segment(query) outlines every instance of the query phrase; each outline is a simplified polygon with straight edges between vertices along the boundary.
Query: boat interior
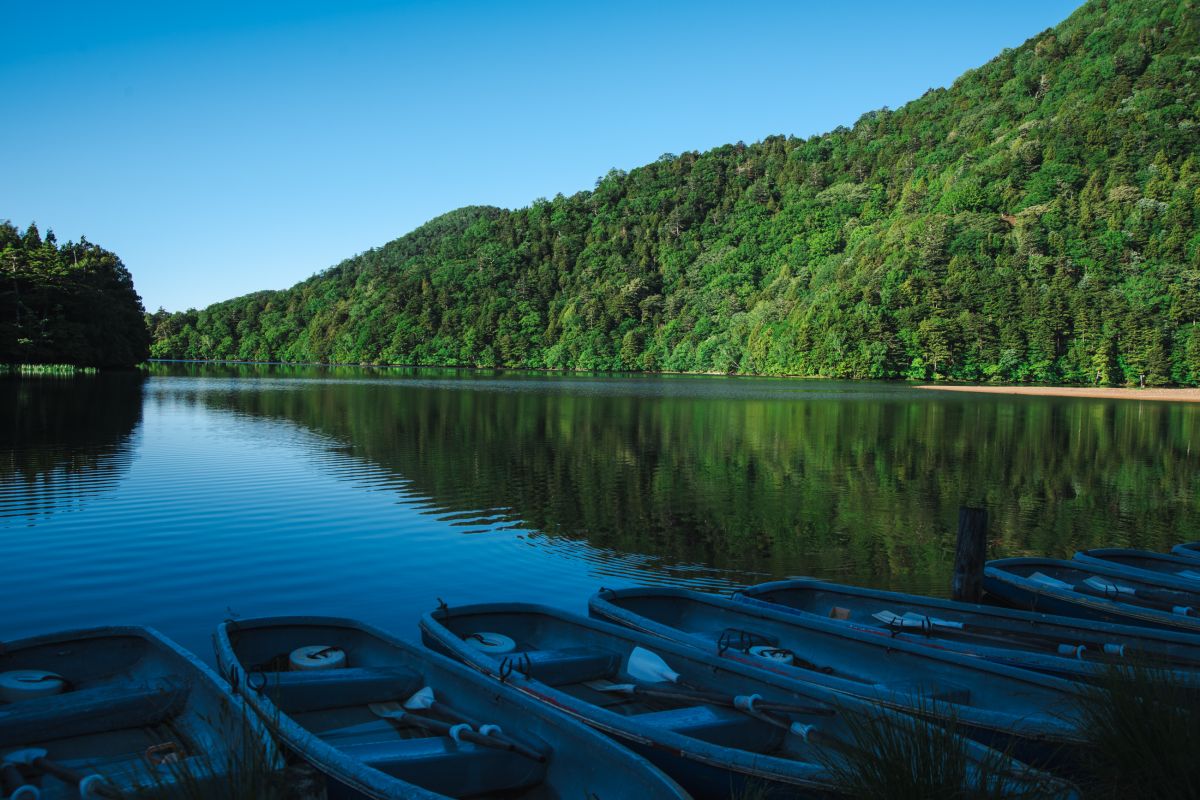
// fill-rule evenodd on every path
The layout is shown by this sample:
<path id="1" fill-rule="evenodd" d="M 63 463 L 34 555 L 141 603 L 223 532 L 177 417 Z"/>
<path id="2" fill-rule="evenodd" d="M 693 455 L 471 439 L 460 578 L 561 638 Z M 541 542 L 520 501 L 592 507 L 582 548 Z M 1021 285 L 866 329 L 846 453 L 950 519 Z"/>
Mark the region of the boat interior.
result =
<path id="1" fill-rule="evenodd" d="M 46 800 L 79 796 L 78 780 L 99 774 L 110 787 L 121 791 L 162 789 L 177 784 L 199 785 L 226 772 L 232 764 L 221 754 L 228 753 L 226 742 L 244 733 L 244 719 L 235 718 L 222 695 L 195 678 L 184 659 L 157 641 L 134 634 L 97 636 L 81 635 L 75 638 L 58 638 L 8 650 L 0 656 L 0 673 L 31 680 L 23 697 L 0 699 L 0 760 L 8 761 L 5 779 L 9 791 L 22 784 L 35 787 Z"/>
<path id="2" fill-rule="evenodd" d="M 547 760 L 457 739 L 414 722 L 402 703 L 427 686 L 433 690 L 436 704 L 415 714 L 442 723 L 438 730 L 465 722 L 477 729 L 484 724 L 500 724 L 506 736 L 517 739 L 532 753 L 550 753 L 551 745 L 523 726 L 519 717 L 511 713 L 494 716 L 503 709 L 450 677 L 418 661 L 402 649 L 363 630 L 343 626 L 299 624 L 231 629 L 230 637 L 235 654 L 251 686 L 266 697 L 293 722 L 347 758 L 427 790 L 452 797 L 526 798 L 554 796 L 546 784 Z M 337 666 L 297 670 L 292 655 L 301 647 L 317 658 L 337 658 Z"/>
<path id="3" fill-rule="evenodd" d="M 814 765 L 822 762 L 817 751 L 835 740 L 845 740 L 845 726 L 824 693 L 813 696 L 784 689 L 769 690 L 759 682 L 674 653 L 653 652 L 648 661 L 662 663 L 679 675 L 677 680 L 648 681 L 640 668 L 632 665 L 646 655 L 637 641 L 550 615 L 533 612 L 463 613 L 444 616 L 437 621 L 466 642 L 503 638 L 510 645 L 495 653 L 501 677 L 516 672 L 555 688 L 570 699 L 626 718 L 632 730 L 675 734 L 712 745 Z M 711 698 L 729 698 L 735 695 L 761 694 L 770 711 L 759 718 Z M 636 685 L 639 689 L 631 693 L 620 688 Z M 787 735 L 789 731 L 804 731 L 804 735 Z"/>

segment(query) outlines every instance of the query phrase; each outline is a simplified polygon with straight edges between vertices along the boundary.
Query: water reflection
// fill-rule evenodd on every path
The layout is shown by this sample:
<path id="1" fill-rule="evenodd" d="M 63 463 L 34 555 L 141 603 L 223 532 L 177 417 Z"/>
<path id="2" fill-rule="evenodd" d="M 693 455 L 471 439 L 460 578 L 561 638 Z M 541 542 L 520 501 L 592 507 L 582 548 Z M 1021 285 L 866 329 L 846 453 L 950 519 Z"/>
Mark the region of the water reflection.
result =
<path id="1" fill-rule="evenodd" d="M 992 513 L 996 555 L 1030 552 L 1067 555 L 1077 546 L 1124 544 L 1161 548 L 1181 538 L 1200 538 L 1196 452 L 1200 408 L 1187 405 L 919 393 L 901 386 L 809 381 L 290 368 L 156 366 L 149 381 L 34 381 L 0 384 L 10 442 L 0 466 L 0 542 L 10 563 L 0 593 L 0 640 L 56 628 L 115 623 L 153 624 L 203 655 L 214 622 L 230 615 L 317 613 L 354 616 L 415 637 L 415 620 L 441 597 L 454 604 L 502 598 L 555 604 L 578 612 L 598 585 L 673 584 L 716 590 L 778 576 L 806 574 L 944 595 L 947 590 L 957 506 L 982 502 Z"/>
<path id="2" fill-rule="evenodd" d="M 15 377 L 0 378 L 0 417 L 6 421 L 0 452 L 0 520 L 23 518 L 30 523 L 40 516 L 81 510 L 90 499 L 113 488 L 128 470 L 134 447 L 135 432 L 141 422 L 144 377 L 138 373 L 103 375 Z"/>
<path id="3" fill-rule="evenodd" d="M 770 575 L 807 574 L 944 593 L 948 580 L 957 507 L 964 503 L 984 504 L 992 514 L 995 555 L 1032 553 L 1068 556 L 1075 548 L 1097 546 L 1166 547 L 1182 538 L 1200 538 L 1200 479 L 1191 445 L 1200 433 L 1200 410 L 1191 405 L 1103 400 L 924 394 L 891 385 L 741 379 L 459 374 L 454 371 L 371 372 L 234 366 L 220 379 L 192 386 L 192 398 L 212 409 L 296 423 L 329 439 L 340 453 L 378 466 L 406 502 L 427 497 L 426 512 L 465 532 L 515 526 L 530 532 L 527 543 L 625 569 L 640 563 L 645 573 L 670 582 L 674 572 L 702 582 L 751 582 Z M 351 467 L 331 474 L 357 480 L 361 470 Z"/>

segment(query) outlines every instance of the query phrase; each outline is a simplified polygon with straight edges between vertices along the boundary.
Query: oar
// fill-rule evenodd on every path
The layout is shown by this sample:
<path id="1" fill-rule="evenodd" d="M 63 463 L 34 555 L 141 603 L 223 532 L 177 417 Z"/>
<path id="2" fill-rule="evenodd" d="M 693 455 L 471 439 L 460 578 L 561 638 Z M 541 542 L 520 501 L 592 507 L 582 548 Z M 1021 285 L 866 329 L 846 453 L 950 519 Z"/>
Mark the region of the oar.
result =
<path id="1" fill-rule="evenodd" d="M 1194 611 L 1189 607 L 1176 605 L 1177 599 L 1189 597 L 1186 593 L 1168 591 L 1164 592 L 1147 589 L 1137 589 L 1127 586 L 1123 586 L 1096 576 L 1091 576 L 1078 584 L 1073 585 L 1065 581 L 1051 577 L 1040 572 L 1034 572 L 1027 576 L 1027 580 L 1046 587 L 1114 600 L 1119 600 L 1122 596 L 1139 600 L 1142 605 L 1159 610 L 1166 610 L 1184 616 L 1194 616 Z"/>
<path id="2" fill-rule="evenodd" d="M 640 684 L 668 683 L 681 684 L 680 675 L 669 666 L 661 656 L 645 648 L 636 645 L 631 652 L 626 667 L 627 674 Z M 665 699 L 695 700 L 720 704 L 736 708 L 736 697 L 692 688 L 678 689 L 663 689 L 634 684 L 621 684 L 611 683 L 598 690 L 609 692 L 654 694 Z M 758 709 L 788 713 L 831 715 L 835 713 L 833 709 L 822 707 L 810 707 L 773 703 L 754 704 Z M 585 684 L 595 688 L 596 681 Z"/>
<path id="3" fill-rule="evenodd" d="M 22 764 L 38 772 L 50 775 L 65 783 L 78 787 L 80 798 L 119 798 L 117 791 L 99 774 L 84 774 L 71 769 L 47 758 L 47 751 L 39 748 L 28 748 L 8 753 L 4 758 L 5 765 L 14 765 Z"/>
<path id="4" fill-rule="evenodd" d="M 408 723 L 431 731 L 437 734 L 495 749 L 500 749 L 513 752 L 541 763 L 546 761 L 546 756 L 531 749 L 520 745 L 508 739 L 478 732 L 465 723 L 454 724 L 406 711 L 399 702 L 370 703 L 368 708 L 375 715 L 395 723 Z"/>
<path id="5" fill-rule="evenodd" d="M 588 681 L 585 685 L 599 692 L 650 697 L 661 699 L 710 703 L 736 709 L 738 696 L 702 691 L 679 689 L 664 689 L 631 683 L 620 684 L 604 681 Z M 776 702 L 756 701 L 753 706 L 761 711 L 827 716 L 835 715 L 836 711 L 830 707 L 796 705 Z"/>
<path id="6" fill-rule="evenodd" d="M 543 754 L 525 746 L 501 732 L 498 725 L 485 725 L 455 709 L 437 700 L 432 686 L 425 686 L 409 697 L 403 704 L 404 709 L 411 712 L 427 709 L 453 720 L 457 723 L 469 725 L 482 735 L 487 736 L 530 758 L 544 760 Z"/>
<path id="7" fill-rule="evenodd" d="M 1180 601 L 1189 598 L 1188 593 L 1133 588 L 1092 576 L 1073 588 L 1079 592 L 1112 600 L 1120 600 L 1123 596 L 1134 598 L 1149 606 L 1156 606 L 1161 610 L 1169 609 L 1173 613 L 1184 616 L 1194 616 L 1194 610 L 1189 606 L 1180 605 Z"/>
<path id="8" fill-rule="evenodd" d="M 974 623 L 949 621 L 910 612 L 900 616 L 888 610 L 875 613 L 871 616 L 907 640 L 921 641 L 933 632 L 948 636 L 997 643 L 1011 649 L 1014 644 L 1026 644 L 1032 649 L 1052 650 L 1059 656 L 1082 659 L 1084 653 L 1121 657 L 1126 656 L 1126 646 L 1122 644 L 1104 644 L 1101 650 L 1082 644 L 1056 642 L 1048 636 L 1017 631 L 1005 633 L 983 632 L 995 630 L 987 626 Z M 906 629 L 920 629 L 924 635 L 919 637 L 908 634 Z"/>

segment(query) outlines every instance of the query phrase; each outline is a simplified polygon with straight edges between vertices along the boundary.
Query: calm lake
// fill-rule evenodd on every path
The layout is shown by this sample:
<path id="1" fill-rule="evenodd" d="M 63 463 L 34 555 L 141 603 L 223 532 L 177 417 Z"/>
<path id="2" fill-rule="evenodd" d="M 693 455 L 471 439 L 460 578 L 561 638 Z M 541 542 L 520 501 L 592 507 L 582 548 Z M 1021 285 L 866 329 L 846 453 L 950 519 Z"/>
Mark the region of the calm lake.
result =
<path id="1" fill-rule="evenodd" d="M 126 622 L 154 625 L 211 661 L 208 638 L 216 622 L 233 615 L 316 613 L 360 617 L 414 638 L 416 618 L 443 598 L 451 604 L 501 599 L 545 602 L 580 612 L 596 588 L 655 582 L 715 591 L 769 579 L 805 575 L 941 595 L 948 593 L 958 506 L 982 503 L 991 513 L 992 555 L 1063 555 L 1088 546 L 1166 547 L 1200 535 L 1200 405 L 939 393 L 893 384 L 690 376 L 574 376 L 457 371 L 247 366 L 154 365 L 149 375 L 0 380 L 0 407 L 8 424 L 0 457 L 0 640 L 67 627 Z"/>

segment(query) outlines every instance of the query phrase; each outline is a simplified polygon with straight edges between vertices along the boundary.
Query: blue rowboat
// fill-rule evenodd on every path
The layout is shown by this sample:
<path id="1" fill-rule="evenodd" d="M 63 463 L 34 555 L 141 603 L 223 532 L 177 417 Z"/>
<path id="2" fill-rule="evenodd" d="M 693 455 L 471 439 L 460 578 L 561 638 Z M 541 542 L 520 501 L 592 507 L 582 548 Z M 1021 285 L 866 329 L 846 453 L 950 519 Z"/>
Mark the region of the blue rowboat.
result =
<path id="1" fill-rule="evenodd" d="M 1077 552 L 1074 556 L 1074 560 L 1081 563 L 1117 569 L 1134 578 L 1151 582 L 1161 582 L 1165 577 L 1195 591 L 1200 591 L 1200 563 L 1190 558 L 1142 550 L 1117 548 L 1104 548 Z"/>
<path id="2" fill-rule="evenodd" d="M 1118 569 L 1079 562 L 1040 558 L 1011 558 L 987 562 L 984 573 L 984 591 L 1010 605 L 1031 610 L 1095 620 L 1162 628 L 1195 634 L 1200 632 L 1200 591 L 1164 586 L 1162 582 L 1150 582 L 1132 578 Z"/>
<path id="3" fill-rule="evenodd" d="M 1183 543 L 1173 546 L 1171 553 L 1174 555 L 1195 561 L 1200 562 L 1200 541 Z"/>
<path id="4" fill-rule="evenodd" d="M 598 729 L 646 756 L 698 797 L 726 798 L 747 791 L 747 785 L 780 792 L 782 796 L 835 796 L 841 793 L 831 768 L 852 740 L 850 721 L 862 715 L 892 725 L 913 719 L 886 706 L 708 654 L 692 647 L 544 606 L 516 603 L 495 603 L 441 608 L 421 618 L 421 630 L 426 644 L 444 651 L 501 681 Z M 982 760 L 999 757 L 1004 780 L 1019 783 L 1046 777 L 976 743 L 962 739 L 968 757 L 977 767 Z M 929 696 L 925 709 L 942 714 L 945 700 Z M 1074 733 L 1064 722 L 1053 730 L 1066 742 Z M 870 699 L 891 698 L 894 693 L 882 692 Z"/>
<path id="5" fill-rule="evenodd" d="M 647 762 L 586 728 L 441 656 L 351 619 L 299 616 L 228 621 L 214 635 L 219 666 L 282 742 L 327 775 L 331 797 L 428 799 L 450 797 L 501 796 L 505 798 L 585 797 L 590 798 L 685 798 L 684 791 Z"/>
<path id="6" fill-rule="evenodd" d="M 245 769 L 269 773 L 284 766 L 265 729 L 210 668 L 154 630 L 142 627 L 106 627 L 38 636 L 5 643 L 0 650 L 0 796 L 49 800 L 85 797 L 123 797 L 148 792 L 170 795 L 181 787 L 220 796 L 219 789 L 231 785 L 230 773 Z"/>
<path id="7" fill-rule="evenodd" d="M 1152 664 L 1172 670 L 1179 681 L 1200 684 L 1200 640 L 1188 634 L 1113 623 L 1085 622 L 1073 618 L 824 582 L 810 578 L 759 584 L 734 594 L 735 601 L 839 623 L 865 632 L 1070 679 L 1096 681 L 1109 673 L 1113 665 Z"/>
<path id="8" fill-rule="evenodd" d="M 1077 683 L 860 631 L 832 621 L 806 617 L 682 589 L 647 589 L 603 590 L 588 601 L 592 616 L 677 642 L 777 675 L 787 681 L 810 683 L 838 693 L 903 711 L 916 711 L 922 700 L 937 699 L 936 714 L 957 720 L 974 739 L 1009 752 L 1022 761 L 1044 764 L 1072 755 L 1062 752 L 1083 745 L 1085 736 L 1073 722 L 1079 687 Z"/>

